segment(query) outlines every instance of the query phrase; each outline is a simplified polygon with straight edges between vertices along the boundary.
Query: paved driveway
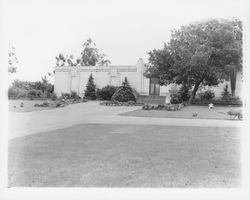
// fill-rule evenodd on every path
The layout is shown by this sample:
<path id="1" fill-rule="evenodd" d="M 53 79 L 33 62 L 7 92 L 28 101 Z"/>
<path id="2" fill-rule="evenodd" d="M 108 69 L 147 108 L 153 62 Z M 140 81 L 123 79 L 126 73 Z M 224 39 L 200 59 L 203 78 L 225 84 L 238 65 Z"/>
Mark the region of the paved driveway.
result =
<path id="1" fill-rule="evenodd" d="M 123 116 L 118 116 L 119 114 L 137 109 L 139 107 L 115 107 L 103 106 L 99 105 L 99 102 L 88 102 L 86 103 L 74 104 L 61 108 L 56 109 L 39 111 L 29 112 L 9 112 L 9 139 L 23 136 L 28 134 L 47 131 L 54 130 L 71 126 L 78 124 L 91 124 L 95 123 L 108 124 L 132 124 L 157 125 L 180 126 L 221 127 L 234 127 L 241 126 L 243 122 L 237 121 L 216 120 L 198 119 L 185 119 L 163 118 L 151 118 Z"/>

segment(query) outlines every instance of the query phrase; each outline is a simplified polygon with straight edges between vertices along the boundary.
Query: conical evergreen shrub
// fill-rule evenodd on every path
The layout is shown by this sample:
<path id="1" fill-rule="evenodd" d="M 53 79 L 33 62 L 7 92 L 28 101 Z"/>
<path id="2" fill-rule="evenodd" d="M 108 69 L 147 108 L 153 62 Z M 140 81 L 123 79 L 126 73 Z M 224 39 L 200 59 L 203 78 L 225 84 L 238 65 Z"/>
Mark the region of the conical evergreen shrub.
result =
<path id="1" fill-rule="evenodd" d="M 86 84 L 85 96 L 84 94 L 85 98 L 86 98 L 90 100 L 96 100 L 96 85 L 94 83 L 94 79 L 92 75 L 93 74 L 90 74 L 87 85 Z"/>
<path id="2" fill-rule="evenodd" d="M 125 81 L 124 79 L 123 85 L 116 89 L 116 90 L 111 99 L 111 100 L 115 101 L 124 102 L 132 101 L 136 101 L 136 99 L 133 93 L 133 89 L 130 86 L 128 81 L 126 77 L 125 76 Z"/>

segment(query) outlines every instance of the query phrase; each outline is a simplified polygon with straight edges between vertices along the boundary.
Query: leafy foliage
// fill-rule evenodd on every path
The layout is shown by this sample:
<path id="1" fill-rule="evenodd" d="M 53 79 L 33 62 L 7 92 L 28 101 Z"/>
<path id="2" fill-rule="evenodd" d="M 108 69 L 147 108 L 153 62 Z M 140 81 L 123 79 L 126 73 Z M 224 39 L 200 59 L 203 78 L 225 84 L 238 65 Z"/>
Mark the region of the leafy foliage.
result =
<path id="1" fill-rule="evenodd" d="M 76 60 L 73 55 L 65 55 L 60 53 L 57 57 L 56 55 L 56 66 L 73 66 L 71 67 L 77 66 L 81 66 L 79 65 L 86 66 L 94 66 L 98 65 L 105 66 L 111 63 L 106 57 L 106 55 L 102 53 L 101 54 L 98 48 L 97 48 L 95 43 L 93 42 L 91 38 L 89 38 L 82 46 L 83 48 L 80 58 L 76 58 Z"/>
<path id="2" fill-rule="evenodd" d="M 207 90 L 204 92 L 199 93 L 199 97 L 201 101 L 205 100 L 209 100 L 208 101 L 214 98 L 215 97 L 215 93 L 211 90 Z"/>
<path id="3" fill-rule="evenodd" d="M 168 44 L 164 44 L 164 48 L 157 50 L 155 49 L 149 52 L 149 63 L 147 72 L 144 74 L 148 77 L 154 77 L 159 78 L 159 85 L 167 85 L 171 83 L 182 84 L 186 84 L 189 88 L 193 87 L 191 99 L 194 99 L 197 91 L 200 85 L 207 86 L 214 86 L 228 78 L 229 71 L 242 71 L 242 25 L 241 21 L 235 19 L 231 20 L 223 20 L 225 19 L 217 20 L 216 19 L 207 21 L 183 26 L 178 30 L 174 30 L 172 33 L 172 38 Z"/>
<path id="4" fill-rule="evenodd" d="M 72 93 L 62 93 L 60 97 L 60 99 L 69 100 L 67 99 L 71 99 L 78 100 L 82 98 L 76 93 L 78 92 L 72 91 L 70 92 Z"/>
<path id="5" fill-rule="evenodd" d="M 85 97 L 86 98 L 90 100 L 95 100 L 96 98 L 96 85 L 94 83 L 94 79 L 92 75 L 93 74 L 90 74 L 87 85 L 86 84 Z"/>
<path id="6" fill-rule="evenodd" d="M 74 59 L 74 56 L 72 55 L 67 55 L 67 54 L 65 55 L 60 53 L 57 57 L 56 55 L 56 66 L 79 66 L 81 62 L 81 59 L 80 58 Z"/>
<path id="7" fill-rule="evenodd" d="M 135 102 L 136 100 L 133 90 L 129 85 L 127 78 L 126 77 L 122 85 L 118 88 L 117 89 L 113 95 L 111 99 L 112 100 L 114 100 L 120 102 L 124 102 L 133 101 Z"/>
<path id="8" fill-rule="evenodd" d="M 99 50 L 96 46 L 96 45 L 92 40 L 90 37 L 82 46 L 83 46 L 83 50 L 81 54 L 81 64 L 84 66 L 89 66 L 102 65 L 106 65 L 110 64 L 110 62 L 107 58 L 106 60 L 106 55 L 99 52 Z"/>
<path id="9" fill-rule="evenodd" d="M 19 62 L 15 52 L 15 48 L 9 44 L 9 48 L 10 48 L 8 52 L 8 72 L 11 73 L 16 73 L 17 71 L 17 66 L 18 62 Z"/>
<path id="10" fill-rule="evenodd" d="M 183 102 L 187 102 L 189 100 L 190 96 L 189 88 L 185 85 L 183 85 L 178 89 L 174 89 L 170 90 L 170 103 L 174 104 L 178 104 Z"/>
<path id="11" fill-rule="evenodd" d="M 31 82 L 27 81 L 14 80 L 11 87 L 9 88 L 8 93 L 8 97 L 17 99 L 20 98 L 50 98 L 55 95 L 54 92 L 54 86 L 48 82 L 46 76 L 42 78 L 42 81 Z"/>
<path id="12" fill-rule="evenodd" d="M 181 93 L 177 90 L 179 89 L 174 89 L 170 90 L 170 103 L 173 104 L 178 104 L 182 102 L 182 98 Z"/>
<path id="13" fill-rule="evenodd" d="M 223 99 L 228 98 L 230 95 L 230 93 L 228 89 L 228 85 L 227 83 L 224 89 L 223 88 L 222 97 Z"/>
<path id="14" fill-rule="evenodd" d="M 111 99 L 117 88 L 116 86 L 112 86 L 108 85 L 102 88 L 103 89 L 98 89 L 97 92 L 97 98 L 101 100 L 111 100 Z"/>

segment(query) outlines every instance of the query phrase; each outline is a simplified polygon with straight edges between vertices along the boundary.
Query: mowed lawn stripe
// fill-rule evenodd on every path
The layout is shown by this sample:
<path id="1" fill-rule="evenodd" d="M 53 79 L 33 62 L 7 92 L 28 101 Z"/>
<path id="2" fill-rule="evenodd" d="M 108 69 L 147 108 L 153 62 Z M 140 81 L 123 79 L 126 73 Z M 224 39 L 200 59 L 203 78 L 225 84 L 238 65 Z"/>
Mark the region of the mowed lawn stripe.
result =
<path id="1" fill-rule="evenodd" d="M 43 133 L 32 134 L 24 137 L 13 139 L 9 141 L 9 186 L 14 186 L 71 187 L 236 187 L 240 186 L 240 132 L 239 128 L 200 127 L 186 127 L 143 125 L 121 125 L 99 124 L 85 124 Z"/>

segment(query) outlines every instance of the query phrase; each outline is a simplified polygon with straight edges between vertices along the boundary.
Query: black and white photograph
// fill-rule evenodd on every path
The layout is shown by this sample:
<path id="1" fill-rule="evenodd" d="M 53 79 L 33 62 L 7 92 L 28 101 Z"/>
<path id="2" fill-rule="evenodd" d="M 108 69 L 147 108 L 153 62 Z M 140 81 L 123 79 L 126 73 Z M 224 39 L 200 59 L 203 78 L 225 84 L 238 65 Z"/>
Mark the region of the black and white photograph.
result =
<path id="1" fill-rule="evenodd" d="M 250 139 L 248 127 L 249 117 L 249 47 L 250 2 L 242 0 L 178 0 L 174 1 L 152 0 L 24 0 L 0 0 L 0 53 L 1 129 L 1 188 L 0 199 L 145 199 L 250 199 L 249 155 Z"/>

